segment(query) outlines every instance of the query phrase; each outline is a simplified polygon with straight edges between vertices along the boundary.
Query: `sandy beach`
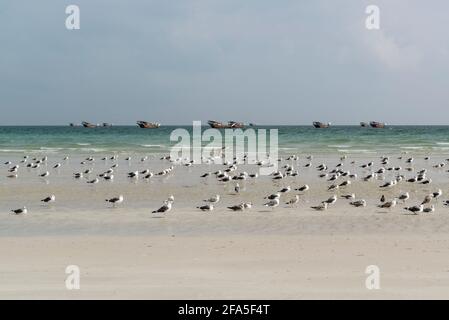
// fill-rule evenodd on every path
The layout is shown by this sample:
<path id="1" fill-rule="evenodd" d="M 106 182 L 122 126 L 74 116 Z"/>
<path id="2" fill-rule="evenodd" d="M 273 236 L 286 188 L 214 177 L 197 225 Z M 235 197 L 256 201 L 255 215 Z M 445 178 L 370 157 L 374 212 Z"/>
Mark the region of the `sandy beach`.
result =
<path id="1" fill-rule="evenodd" d="M 449 269 L 447 262 L 449 251 L 449 237 L 443 234 L 423 235 L 369 235 L 220 236 L 215 237 L 203 236 L 91 237 L 64 237 L 2 238 L 0 249 L 2 255 L 0 297 L 6 299 L 271 299 L 448 299 Z M 66 265 L 77 264 L 81 271 L 81 290 L 66 290 L 64 282 Z M 381 273 L 381 289 L 368 291 L 365 286 L 365 267 L 373 264 L 379 265 Z"/>
<path id="2" fill-rule="evenodd" d="M 46 166 L 37 170 L 23 169 L 17 179 L 2 178 L 0 199 L 3 214 L 0 224 L 0 298 L 7 299 L 251 299 L 391 299 L 448 298 L 449 278 L 449 217 L 441 199 L 434 200 L 436 212 L 413 215 L 402 208 L 420 202 L 428 193 L 438 189 L 449 190 L 444 169 L 432 167 L 445 159 L 442 155 L 425 161 L 422 155 L 417 155 L 412 171 L 404 173 L 407 178 L 425 166 L 434 183 L 430 185 L 409 184 L 404 181 L 387 190 L 378 189 L 380 185 L 397 176 L 397 172 L 387 172 L 376 179 L 366 182 L 359 178 L 350 185 L 333 192 L 326 190 L 331 183 L 318 177 L 316 166 L 324 161 L 331 169 L 340 162 L 339 155 L 317 155 L 313 161 L 314 166 L 305 169 L 305 156 L 291 164 L 299 169 L 301 175 L 276 181 L 269 176 L 241 181 L 241 191 L 236 195 L 233 182 L 221 183 L 215 177 L 199 178 L 202 173 L 216 170 L 224 165 L 196 165 L 189 167 L 177 165 L 169 175 L 148 180 L 126 178 L 127 173 L 149 167 L 157 171 L 169 166 L 169 162 L 152 156 L 146 161 L 125 161 L 122 155 L 118 160 L 114 181 L 102 181 L 92 186 L 85 182 L 112 166 L 110 162 L 97 160 L 87 165 L 79 165 L 83 157 L 73 157 L 59 169 L 50 169 L 60 155 L 51 155 Z M 281 196 L 281 205 L 273 209 L 264 207 L 264 197 L 286 186 L 298 187 L 306 183 L 311 186 L 308 192 L 291 192 Z M 342 167 L 363 177 L 372 170 L 359 167 L 373 158 L 378 168 L 379 155 L 349 157 Z M 67 291 L 65 268 L 69 265 L 79 266 L 81 275 L 81 289 Z M 382 193 L 390 200 L 405 191 L 410 191 L 410 199 L 390 210 L 377 207 Z M 380 268 L 380 290 L 366 289 L 366 268 L 372 264 Z M 221 201 L 211 213 L 195 209 L 213 194 L 221 194 Z M 339 196 L 353 192 L 368 202 L 366 207 L 357 209 Z M 309 208 L 334 194 L 340 199 L 326 211 L 320 212 Z M 164 214 L 152 214 L 171 193 L 175 198 L 172 211 Z M 253 201 L 252 209 L 234 213 L 226 207 L 243 201 Z M 114 208 L 103 200 L 122 193 L 126 201 Z M 30 212 L 23 215 L 8 215 L 8 209 L 26 205 Z M 91 168 L 93 172 L 89 177 L 74 179 L 72 175 L 84 168 Z M 57 195 L 56 202 L 48 206 L 39 200 L 52 193 Z M 399 160 L 399 154 L 391 157 L 390 166 L 404 166 L 405 157 Z M 240 165 L 238 171 L 256 172 L 258 168 L 253 165 Z M 293 206 L 285 204 L 295 193 L 300 195 L 300 202 Z M 48 178 L 38 178 L 38 172 L 51 170 Z"/>

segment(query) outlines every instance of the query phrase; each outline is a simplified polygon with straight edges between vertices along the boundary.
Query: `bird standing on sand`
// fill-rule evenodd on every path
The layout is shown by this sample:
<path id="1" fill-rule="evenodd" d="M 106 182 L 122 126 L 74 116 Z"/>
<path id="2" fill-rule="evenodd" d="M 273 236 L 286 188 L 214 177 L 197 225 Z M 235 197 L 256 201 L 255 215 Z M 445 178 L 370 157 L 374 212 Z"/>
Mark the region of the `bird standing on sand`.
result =
<path id="1" fill-rule="evenodd" d="M 439 190 L 435 192 L 432 194 L 434 199 L 438 199 L 443 193 L 441 189 L 439 189 Z"/>
<path id="2" fill-rule="evenodd" d="M 308 185 L 305 185 L 301 187 L 296 189 L 295 190 L 300 192 L 307 191 L 310 189 Z"/>
<path id="3" fill-rule="evenodd" d="M 351 202 L 350 201 L 350 205 L 354 206 L 355 207 L 366 207 L 366 205 L 367 205 L 365 200 L 363 199 L 359 200 Z"/>
<path id="4" fill-rule="evenodd" d="M 19 209 L 11 210 L 12 214 L 18 215 L 23 214 L 27 214 L 27 212 L 28 212 L 26 207 L 25 206 Z"/>
<path id="5" fill-rule="evenodd" d="M 397 204 L 397 199 L 393 199 L 392 201 L 386 202 L 380 205 L 377 206 L 380 208 L 386 208 L 390 209 L 394 208 Z"/>
<path id="6" fill-rule="evenodd" d="M 404 204 L 410 197 L 409 193 L 407 192 L 405 193 L 400 195 L 398 199 L 403 201 Z"/>
<path id="7" fill-rule="evenodd" d="M 326 200 L 321 203 L 325 203 L 329 205 L 330 205 L 334 204 L 337 200 L 337 196 L 335 195 L 333 195 L 333 196 Z"/>
<path id="8" fill-rule="evenodd" d="M 236 184 L 234 189 L 236 193 L 239 193 L 240 191 L 240 187 L 238 183 Z"/>
<path id="9" fill-rule="evenodd" d="M 433 198 L 433 194 L 430 194 L 426 196 L 421 204 L 423 204 L 421 205 L 427 204 L 431 202 Z"/>
<path id="10" fill-rule="evenodd" d="M 220 194 L 219 196 L 218 194 L 208 199 L 204 200 L 203 201 L 211 203 L 218 203 L 220 200 Z"/>
<path id="11" fill-rule="evenodd" d="M 210 203 L 202 206 L 198 206 L 197 208 L 203 211 L 213 211 L 214 209 L 214 208 L 213 204 Z"/>
<path id="12" fill-rule="evenodd" d="M 165 213 L 169 212 L 172 208 L 172 202 L 165 200 L 163 204 L 159 209 L 152 211 L 152 213 Z"/>
<path id="13" fill-rule="evenodd" d="M 114 197 L 109 199 L 105 199 L 105 201 L 110 203 L 115 207 L 117 205 L 122 203 L 124 199 L 123 195 L 119 195 L 118 197 Z"/>
<path id="14" fill-rule="evenodd" d="M 91 184 L 96 184 L 100 181 L 98 180 L 100 179 L 96 178 L 95 179 L 87 181 L 86 183 Z"/>
<path id="15" fill-rule="evenodd" d="M 317 206 L 312 206 L 311 208 L 317 211 L 324 211 L 328 209 L 328 203 L 324 202 L 323 203 Z"/>
<path id="16" fill-rule="evenodd" d="M 295 195 L 295 197 L 291 199 L 287 202 L 286 203 L 287 205 L 291 205 L 292 207 L 298 203 L 299 201 L 299 195 Z"/>
<path id="17" fill-rule="evenodd" d="M 41 202 L 47 203 L 47 204 L 55 202 L 56 199 L 54 194 L 51 195 L 41 200 Z"/>
<path id="18" fill-rule="evenodd" d="M 413 213 L 414 214 L 422 213 L 424 209 L 424 207 L 422 204 L 418 206 L 409 207 L 405 207 L 404 209 L 409 211 Z"/>
<path id="19" fill-rule="evenodd" d="M 355 194 L 353 193 L 351 194 L 349 194 L 341 196 L 341 198 L 347 199 L 348 200 L 355 199 Z"/>
<path id="20" fill-rule="evenodd" d="M 47 177 L 51 174 L 47 171 L 39 175 L 40 177 L 45 178 L 43 177 Z"/>
<path id="21" fill-rule="evenodd" d="M 271 207 L 273 209 L 278 206 L 279 206 L 279 198 L 274 198 L 276 199 L 271 200 L 268 202 L 264 204 L 264 206 L 269 207 Z"/>

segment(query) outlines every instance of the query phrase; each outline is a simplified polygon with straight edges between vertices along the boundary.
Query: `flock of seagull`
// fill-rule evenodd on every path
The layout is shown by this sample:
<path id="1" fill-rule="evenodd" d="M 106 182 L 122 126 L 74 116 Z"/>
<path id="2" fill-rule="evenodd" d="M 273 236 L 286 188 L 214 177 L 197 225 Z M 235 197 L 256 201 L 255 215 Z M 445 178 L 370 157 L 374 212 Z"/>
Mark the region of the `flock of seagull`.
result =
<path id="1" fill-rule="evenodd" d="M 396 159 L 405 163 L 406 167 L 396 166 L 390 166 L 390 157 L 382 156 L 379 160 L 379 167 L 375 169 L 375 161 L 361 164 L 351 161 L 350 165 L 362 171 L 363 176 L 359 177 L 358 174 L 343 169 L 349 161 L 346 156 L 341 156 L 337 165 L 331 167 L 324 163 L 313 166 L 313 156 L 306 156 L 307 163 L 302 167 L 316 169 L 319 178 L 327 182 L 327 193 L 332 191 L 333 195 L 310 208 L 317 211 L 326 211 L 340 199 L 346 199 L 351 206 L 358 208 L 367 207 L 367 200 L 358 197 L 353 193 L 336 195 L 337 191 L 344 190 L 355 182 L 373 182 L 386 179 L 388 173 L 392 173 L 391 180 L 382 182 L 378 187 L 380 191 L 390 189 L 396 192 L 395 187 L 400 184 L 407 185 L 415 184 L 421 186 L 428 186 L 432 184 L 432 179 L 427 176 L 429 170 L 423 169 L 415 172 L 413 165 L 415 158 L 401 156 Z M 404 204 L 403 209 L 413 214 L 435 212 L 435 204 L 444 193 L 439 189 L 428 194 L 418 204 L 410 206 L 404 206 L 410 198 L 410 192 L 402 193 L 388 200 L 383 194 L 377 208 L 393 210 L 399 203 Z M 233 183 L 235 193 L 239 194 L 241 190 L 239 182 L 260 177 L 257 173 L 238 172 L 239 165 L 248 161 L 246 154 L 240 162 L 235 156 L 232 162 L 222 162 L 223 169 L 203 173 L 199 178 L 206 179 L 214 176 L 219 183 Z M 46 168 L 58 169 L 68 160 L 68 156 L 62 158 L 63 162 L 50 165 L 47 157 L 40 158 L 24 156 L 17 165 L 9 161 L 4 163 L 7 168 L 7 178 L 17 178 L 21 166 L 31 169 L 37 169 L 44 165 L 46 171 L 36 174 L 42 178 L 47 178 L 52 174 Z M 281 198 L 296 190 L 296 194 L 283 202 L 293 208 L 300 202 L 300 198 L 310 190 L 309 185 L 305 184 L 295 189 L 288 185 L 279 188 L 273 193 L 265 196 L 263 206 L 273 209 L 281 205 Z M 157 173 L 152 173 L 149 169 L 132 171 L 127 173 L 128 179 L 150 179 L 155 176 L 164 176 L 170 174 L 177 165 L 189 167 L 196 163 L 190 159 L 173 159 L 169 156 L 165 156 L 159 159 L 172 163 L 169 167 Z M 269 177 L 275 184 L 289 177 L 295 177 L 299 175 L 299 156 L 291 155 L 284 159 L 278 158 L 279 169 L 273 172 Z M 110 157 L 104 157 L 100 160 L 110 160 L 114 163 L 105 171 L 94 175 L 92 168 L 73 173 L 75 179 L 85 178 L 87 184 L 96 184 L 102 180 L 113 180 L 115 171 L 118 166 L 118 156 L 114 155 Z M 205 200 L 196 208 L 202 211 L 212 211 L 222 198 L 217 194 Z M 170 195 L 154 213 L 166 213 L 171 210 L 175 201 L 174 195 Z M 226 208 L 233 211 L 244 211 L 253 208 L 253 202 L 243 202 Z M 124 202 L 123 194 L 104 200 L 114 207 Z M 56 196 L 52 194 L 45 197 L 40 201 L 46 204 L 50 204 L 56 202 Z M 11 210 L 11 214 L 19 215 L 28 213 L 26 206 Z M 260 167 L 273 167 L 274 165 L 268 161 L 257 161 L 253 164 Z M 81 161 L 81 165 L 88 165 L 95 162 L 95 158 L 90 156 Z M 443 168 L 449 163 L 449 158 L 445 161 L 431 166 L 436 169 Z M 149 157 L 141 157 L 140 162 L 145 162 Z M 449 200 L 443 202 L 443 205 L 449 206 Z M 131 157 L 126 157 L 125 161 L 131 161 Z M 425 157 L 424 161 L 429 161 L 430 157 Z M 207 159 L 206 163 L 211 163 L 211 159 Z"/>

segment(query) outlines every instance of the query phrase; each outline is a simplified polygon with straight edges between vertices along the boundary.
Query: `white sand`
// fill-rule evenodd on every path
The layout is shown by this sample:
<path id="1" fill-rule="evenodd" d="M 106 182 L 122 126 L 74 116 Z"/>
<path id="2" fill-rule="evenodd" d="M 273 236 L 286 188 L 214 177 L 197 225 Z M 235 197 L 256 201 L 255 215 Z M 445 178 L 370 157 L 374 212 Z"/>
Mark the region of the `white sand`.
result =
<path id="1" fill-rule="evenodd" d="M 247 299 L 360 298 L 365 299 L 396 298 L 449 298 L 449 235 L 412 236 L 346 235 L 293 236 L 241 236 L 195 237 L 181 236 L 113 237 L 3 238 L 0 245 L 2 260 L 0 267 L 0 299 L 35 299 L 39 298 L 86 299 L 102 298 L 109 299 Z M 81 290 L 68 291 L 65 287 L 65 266 L 77 264 L 81 270 Z M 367 290 L 365 286 L 365 267 L 373 264 L 379 265 L 381 275 L 381 290 Z"/>

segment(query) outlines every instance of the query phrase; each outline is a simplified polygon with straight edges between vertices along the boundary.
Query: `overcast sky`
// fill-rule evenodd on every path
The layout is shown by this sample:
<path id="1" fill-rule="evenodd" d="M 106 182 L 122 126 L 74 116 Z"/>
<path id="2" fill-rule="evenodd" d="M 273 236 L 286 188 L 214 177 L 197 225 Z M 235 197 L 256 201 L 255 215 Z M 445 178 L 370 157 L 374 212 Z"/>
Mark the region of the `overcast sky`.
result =
<path id="1" fill-rule="evenodd" d="M 277 0 L 160 0 L 154 1 L 74 0 L 70 1 L 54 0 L 29 1 L 19 0 L 1 0 L 0 12 L 0 125 L 23 124 L 66 124 L 83 120 L 121 124 L 133 124 L 137 120 L 159 121 L 165 124 L 186 124 L 194 120 L 239 120 L 264 124 L 309 124 L 313 120 L 330 121 L 335 124 L 349 124 L 372 120 L 385 121 L 390 124 L 449 124 L 449 1 L 400 0 L 372 1 L 348 0 Z M 81 11 L 81 29 L 70 31 L 65 28 L 65 7 L 70 4 L 78 4 Z M 366 7 L 369 3 L 380 6 L 380 30 L 365 29 Z"/>

